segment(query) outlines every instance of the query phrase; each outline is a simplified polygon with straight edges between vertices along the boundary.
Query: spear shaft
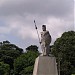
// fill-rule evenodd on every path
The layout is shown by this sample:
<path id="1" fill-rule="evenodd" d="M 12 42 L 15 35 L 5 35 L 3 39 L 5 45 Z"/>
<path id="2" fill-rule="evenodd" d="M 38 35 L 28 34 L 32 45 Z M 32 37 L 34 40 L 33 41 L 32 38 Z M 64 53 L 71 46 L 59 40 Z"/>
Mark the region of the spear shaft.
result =
<path id="1" fill-rule="evenodd" d="M 39 41 L 40 44 L 40 39 L 38 31 L 35 20 L 34 19 L 35 29 L 36 29 Z"/>

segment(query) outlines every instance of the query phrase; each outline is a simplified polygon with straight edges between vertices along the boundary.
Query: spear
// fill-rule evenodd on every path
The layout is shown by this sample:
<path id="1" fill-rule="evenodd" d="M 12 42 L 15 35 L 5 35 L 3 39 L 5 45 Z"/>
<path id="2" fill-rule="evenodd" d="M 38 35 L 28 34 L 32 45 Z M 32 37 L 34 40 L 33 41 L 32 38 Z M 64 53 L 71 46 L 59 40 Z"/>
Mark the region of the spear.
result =
<path id="1" fill-rule="evenodd" d="M 40 44 L 40 39 L 38 31 L 35 20 L 34 19 L 35 29 L 36 29 L 39 41 Z"/>

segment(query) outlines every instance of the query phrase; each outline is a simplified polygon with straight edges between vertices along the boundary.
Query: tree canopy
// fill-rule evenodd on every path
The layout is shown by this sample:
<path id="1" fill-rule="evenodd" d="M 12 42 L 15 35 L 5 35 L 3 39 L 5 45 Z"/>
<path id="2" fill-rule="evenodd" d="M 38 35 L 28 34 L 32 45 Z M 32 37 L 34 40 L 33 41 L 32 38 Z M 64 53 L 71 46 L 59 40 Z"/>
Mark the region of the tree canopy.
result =
<path id="1" fill-rule="evenodd" d="M 38 52 L 28 51 L 28 52 L 23 54 L 15 60 L 14 65 L 14 67 L 15 75 L 32 75 L 34 65 L 36 57 L 39 55 Z"/>
<path id="2" fill-rule="evenodd" d="M 61 75 L 70 75 L 74 73 L 75 73 L 75 32 L 73 31 L 70 31 L 63 33 L 61 37 L 57 39 L 56 40 L 54 43 L 54 45 L 52 47 L 52 52 L 55 56 L 57 59 L 57 61 L 60 61 L 60 71 Z"/>
<path id="3" fill-rule="evenodd" d="M 38 51 L 38 47 L 36 45 L 32 45 L 26 48 L 27 53 L 29 51 L 39 52 Z"/>
<path id="4" fill-rule="evenodd" d="M 20 48 L 14 44 L 12 44 L 8 41 L 2 41 L 4 42 L 0 42 L 0 62 L 4 62 L 1 64 L 5 63 L 3 64 L 8 64 L 10 68 L 10 70 L 14 69 L 13 62 L 14 64 L 14 59 L 15 59 L 20 56 L 23 52 L 23 50 L 24 49 Z M 4 74 L 0 74 L 3 75 L 4 75 Z M 0 72 L 1 73 L 1 70 Z"/>
<path id="5" fill-rule="evenodd" d="M 9 75 L 10 71 L 10 66 L 9 65 L 2 62 L 0 62 L 0 75 Z"/>

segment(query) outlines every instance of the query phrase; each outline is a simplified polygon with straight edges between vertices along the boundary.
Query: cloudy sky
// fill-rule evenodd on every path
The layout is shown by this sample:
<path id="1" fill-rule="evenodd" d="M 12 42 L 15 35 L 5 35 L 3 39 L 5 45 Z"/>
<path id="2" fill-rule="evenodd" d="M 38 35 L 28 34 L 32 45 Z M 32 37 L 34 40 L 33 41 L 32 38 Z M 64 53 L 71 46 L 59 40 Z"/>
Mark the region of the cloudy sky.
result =
<path id="1" fill-rule="evenodd" d="M 35 18 L 38 29 L 39 33 L 39 35 L 42 30 L 41 31 L 41 26 L 44 24 L 46 24 L 47 28 L 47 31 L 48 29 L 52 37 L 52 45 L 53 43 L 56 39 L 56 38 L 60 37 L 62 33 L 67 31 L 74 30 L 74 6 L 75 8 L 74 4 L 74 0 L 0 0 L 0 41 L 9 40 L 10 42 L 15 44 L 20 47 L 24 49 L 29 46 L 31 45 L 35 45 L 39 46 L 38 39 L 34 24 L 34 20 Z"/>

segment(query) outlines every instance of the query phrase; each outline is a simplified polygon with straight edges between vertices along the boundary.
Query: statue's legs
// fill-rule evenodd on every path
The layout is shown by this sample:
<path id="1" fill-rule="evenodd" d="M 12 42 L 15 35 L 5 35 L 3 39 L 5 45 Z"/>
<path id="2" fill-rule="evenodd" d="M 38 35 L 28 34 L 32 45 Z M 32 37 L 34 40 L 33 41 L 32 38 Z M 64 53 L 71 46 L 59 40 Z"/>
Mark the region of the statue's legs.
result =
<path id="1" fill-rule="evenodd" d="M 49 45 L 43 46 L 45 45 L 41 45 L 42 51 L 44 53 L 42 53 L 45 57 L 45 55 L 49 55 L 50 51 L 50 49 Z"/>
<path id="2" fill-rule="evenodd" d="M 41 47 L 43 53 L 41 54 L 46 55 L 46 49 L 44 44 L 42 44 Z"/>
<path id="3" fill-rule="evenodd" d="M 48 45 L 46 45 L 45 48 L 46 55 L 49 55 L 50 51 L 50 46 Z"/>

